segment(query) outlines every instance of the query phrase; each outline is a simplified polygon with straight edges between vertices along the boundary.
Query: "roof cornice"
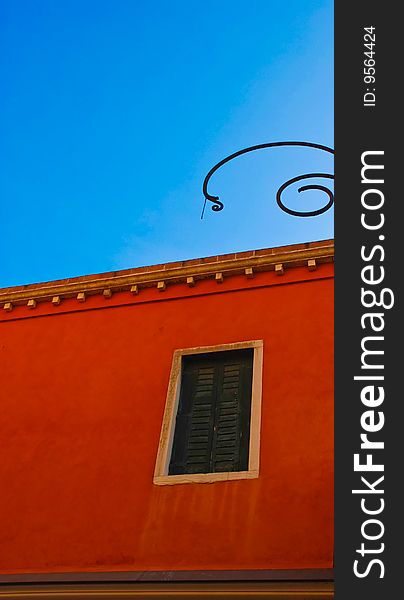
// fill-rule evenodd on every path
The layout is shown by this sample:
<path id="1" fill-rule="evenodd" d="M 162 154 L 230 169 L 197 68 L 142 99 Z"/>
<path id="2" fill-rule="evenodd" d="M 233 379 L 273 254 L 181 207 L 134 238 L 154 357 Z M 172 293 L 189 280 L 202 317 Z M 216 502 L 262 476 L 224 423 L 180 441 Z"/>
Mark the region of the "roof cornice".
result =
<path id="1" fill-rule="evenodd" d="M 317 264 L 334 261 L 334 240 L 321 241 L 277 248 L 258 250 L 165 264 L 101 274 L 0 289 L 0 303 L 6 310 L 15 305 L 25 304 L 30 301 L 37 302 L 76 297 L 80 294 L 90 295 L 110 293 L 129 290 L 136 294 L 143 287 L 158 287 L 185 282 L 192 286 L 197 280 L 243 274 L 250 276 L 255 272 L 275 270 L 280 274 L 291 267 L 307 266 L 311 270 L 315 269 Z"/>

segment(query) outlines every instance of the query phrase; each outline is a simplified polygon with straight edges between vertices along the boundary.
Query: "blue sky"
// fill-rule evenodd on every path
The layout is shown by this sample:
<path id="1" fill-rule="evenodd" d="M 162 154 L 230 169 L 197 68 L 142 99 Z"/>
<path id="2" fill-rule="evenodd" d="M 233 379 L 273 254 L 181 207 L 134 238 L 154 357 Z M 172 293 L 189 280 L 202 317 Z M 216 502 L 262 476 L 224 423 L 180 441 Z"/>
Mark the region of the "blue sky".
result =
<path id="1" fill-rule="evenodd" d="M 279 211 L 275 199 L 276 190 L 287 179 L 309 172 L 333 172 L 332 157 L 315 150 L 285 148 L 255 152 L 230 162 L 212 178 L 210 192 L 219 195 L 226 208 L 218 214 L 207 209 L 201 221 L 203 179 L 211 167 L 225 156 L 247 146 L 278 140 L 303 140 L 333 146 L 333 1 L 325 0 L 156 0 L 152 3 L 132 0 L 0 0 L 1 119 L 0 130 L 0 187 L 2 214 L 0 229 L 0 286 L 16 285 L 183 259 L 330 238 L 333 234 L 332 211 L 318 217 L 300 219 Z M 319 207 L 324 199 L 309 191 L 304 198 L 290 195 L 290 207 Z"/>

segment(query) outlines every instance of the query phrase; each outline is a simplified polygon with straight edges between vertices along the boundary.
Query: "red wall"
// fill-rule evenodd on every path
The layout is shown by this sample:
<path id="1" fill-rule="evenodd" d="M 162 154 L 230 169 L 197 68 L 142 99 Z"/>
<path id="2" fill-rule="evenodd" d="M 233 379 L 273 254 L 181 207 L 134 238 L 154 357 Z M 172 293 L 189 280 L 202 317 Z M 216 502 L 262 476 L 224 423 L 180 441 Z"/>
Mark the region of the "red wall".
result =
<path id="1" fill-rule="evenodd" d="M 23 571 L 138 570 L 293 568 L 327 568 L 332 566 L 333 495 L 332 491 L 333 439 L 333 294 L 332 265 L 322 264 L 316 272 L 297 267 L 278 277 L 273 272 L 258 274 L 253 280 L 233 276 L 220 285 L 213 281 L 200 282 L 192 289 L 178 283 L 161 293 L 151 288 L 134 297 L 128 292 L 114 295 L 111 301 L 95 295 L 80 306 L 76 300 L 65 300 L 58 308 L 44 302 L 33 311 L 19 306 L 0 323 L 1 412 L 0 417 L 0 570 L 4 573 Z M 165 486 L 154 486 L 152 481 L 173 351 L 178 348 L 251 340 L 264 339 L 264 366 L 260 478 L 253 480 Z"/>

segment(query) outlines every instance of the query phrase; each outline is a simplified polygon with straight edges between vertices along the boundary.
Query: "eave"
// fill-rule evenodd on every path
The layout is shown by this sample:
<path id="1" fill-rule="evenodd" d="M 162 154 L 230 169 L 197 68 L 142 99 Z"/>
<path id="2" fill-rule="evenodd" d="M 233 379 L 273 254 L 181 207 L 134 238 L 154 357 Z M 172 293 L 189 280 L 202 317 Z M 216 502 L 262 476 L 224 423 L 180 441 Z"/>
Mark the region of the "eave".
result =
<path id="1" fill-rule="evenodd" d="M 38 302 L 57 301 L 67 298 L 81 298 L 91 295 L 102 294 L 107 295 L 115 292 L 130 291 L 136 294 L 143 288 L 150 287 L 164 289 L 169 285 L 183 283 L 194 285 L 198 280 L 212 278 L 220 281 L 230 276 L 243 274 L 251 278 L 255 272 L 275 270 L 281 276 L 286 269 L 305 266 L 310 270 L 316 269 L 317 264 L 332 262 L 334 257 L 334 240 L 316 242 L 236 253 L 150 266 L 109 273 L 104 273 L 48 282 L 0 289 L 0 305 L 6 310 L 11 310 L 14 306 L 23 305 L 34 307 Z"/>

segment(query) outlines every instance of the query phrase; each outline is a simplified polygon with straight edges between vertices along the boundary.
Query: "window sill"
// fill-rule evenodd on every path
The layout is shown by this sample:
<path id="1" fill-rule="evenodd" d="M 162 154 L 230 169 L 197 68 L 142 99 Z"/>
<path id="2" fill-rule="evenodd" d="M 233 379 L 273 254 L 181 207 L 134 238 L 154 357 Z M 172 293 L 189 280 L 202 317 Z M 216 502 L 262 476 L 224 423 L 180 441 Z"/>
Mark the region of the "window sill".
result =
<path id="1" fill-rule="evenodd" d="M 220 481 L 228 481 L 246 479 L 257 479 L 259 475 L 259 470 L 250 470 L 248 471 L 238 471 L 214 473 L 193 474 L 167 475 L 155 476 L 152 482 L 156 485 L 170 485 L 192 483 L 212 483 Z"/>

